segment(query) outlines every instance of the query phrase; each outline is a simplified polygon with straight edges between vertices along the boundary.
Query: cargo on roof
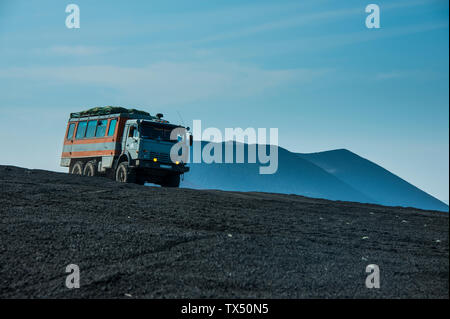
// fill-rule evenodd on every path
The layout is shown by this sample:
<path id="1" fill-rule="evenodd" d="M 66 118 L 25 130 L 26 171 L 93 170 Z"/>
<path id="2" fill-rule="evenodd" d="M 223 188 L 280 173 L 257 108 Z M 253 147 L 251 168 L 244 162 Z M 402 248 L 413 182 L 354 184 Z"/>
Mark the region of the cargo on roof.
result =
<path id="1" fill-rule="evenodd" d="M 92 116 L 98 116 L 114 114 L 125 114 L 144 115 L 152 117 L 148 112 L 143 111 L 135 109 L 129 109 L 121 107 L 111 106 L 108 106 L 104 107 L 97 107 L 89 109 L 84 111 L 72 113 L 70 115 L 71 118 L 78 118 Z"/>

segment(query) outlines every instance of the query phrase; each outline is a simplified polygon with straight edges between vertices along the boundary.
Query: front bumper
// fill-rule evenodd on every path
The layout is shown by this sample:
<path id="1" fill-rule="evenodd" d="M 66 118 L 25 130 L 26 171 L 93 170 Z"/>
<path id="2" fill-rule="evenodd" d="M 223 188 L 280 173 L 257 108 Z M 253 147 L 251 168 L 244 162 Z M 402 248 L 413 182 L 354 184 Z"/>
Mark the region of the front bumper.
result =
<path id="1" fill-rule="evenodd" d="M 134 161 L 134 167 L 141 168 L 156 169 L 170 171 L 182 173 L 188 172 L 189 171 L 189 167 L 185 166 L 185 164 L 181 164 L 177 165 L 172 163 L 171 164 L 165 163 L 156 162 L 149 160 L 145 160 L 139 159 Z"/>

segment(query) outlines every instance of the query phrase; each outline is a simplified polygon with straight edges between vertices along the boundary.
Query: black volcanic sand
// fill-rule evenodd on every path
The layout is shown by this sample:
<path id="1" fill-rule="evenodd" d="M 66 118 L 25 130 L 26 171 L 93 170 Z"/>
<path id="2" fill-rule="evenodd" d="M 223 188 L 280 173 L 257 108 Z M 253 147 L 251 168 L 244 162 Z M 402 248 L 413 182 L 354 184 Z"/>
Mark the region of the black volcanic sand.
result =
<path id="1" fill-rule="evenodd" d="M 314 199 L 293 195 L 169 189 L 120 184 L 103 178 L 78 177 L 60 173 L 0 166 L 0 298 L 7 298 L 79 298 L 187 298 L 397 298 L 449 298 L 449 214 L 408 208 L 398 208 Z M 78 264 L 81 272 L 81 288 L 68 290 L 65 286 L 67 264 Z M 365 288 L 366 266 L 373 263 L 380 266 L 381 289 Z"/>

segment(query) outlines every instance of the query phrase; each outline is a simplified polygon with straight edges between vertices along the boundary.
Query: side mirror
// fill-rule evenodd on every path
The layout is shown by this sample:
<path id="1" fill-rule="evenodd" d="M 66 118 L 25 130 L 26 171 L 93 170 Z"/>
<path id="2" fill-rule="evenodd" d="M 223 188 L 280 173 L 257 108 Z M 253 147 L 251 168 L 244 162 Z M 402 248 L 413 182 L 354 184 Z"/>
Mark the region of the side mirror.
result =
<path id="1" fill-rule="evenodd" d="M 193 136 L 191 135 L 189 135 L 189 145 L 192 146 L 193 146 Z"/>

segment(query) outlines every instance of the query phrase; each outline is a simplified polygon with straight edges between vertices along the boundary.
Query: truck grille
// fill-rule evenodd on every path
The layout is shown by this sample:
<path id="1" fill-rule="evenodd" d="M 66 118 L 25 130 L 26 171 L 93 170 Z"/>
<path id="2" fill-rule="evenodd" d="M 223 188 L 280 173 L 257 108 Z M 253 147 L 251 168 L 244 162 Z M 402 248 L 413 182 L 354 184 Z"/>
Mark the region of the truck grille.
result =
<path id="1" fill-rule="evenodd" d="M 167 163 L 171 163 L 171 162 L 169 154 L 154 152 L 150 152 L 150 159 L 157 158 L 158 162 Z"/>

